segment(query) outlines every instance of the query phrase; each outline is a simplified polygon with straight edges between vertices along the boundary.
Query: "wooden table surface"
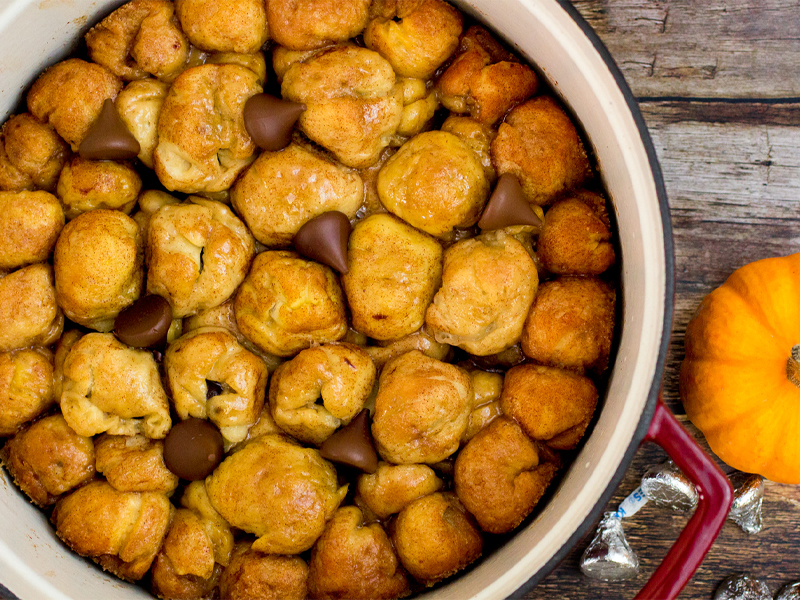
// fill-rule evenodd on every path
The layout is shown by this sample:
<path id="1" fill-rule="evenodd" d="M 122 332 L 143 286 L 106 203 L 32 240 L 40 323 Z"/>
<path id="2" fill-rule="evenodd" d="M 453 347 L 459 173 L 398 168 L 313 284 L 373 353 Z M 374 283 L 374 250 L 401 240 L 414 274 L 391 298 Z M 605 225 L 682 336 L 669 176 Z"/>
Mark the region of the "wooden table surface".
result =
<path id="1" fill-rule="evenodd" d="M 702 298 L 742 265 L 758 259 L 800 252 L 800 1 L 791 0 L 574 0 L 574 5 L 604 41 L 638 99 L 656 149 L 665 180 L 674 232 L 676 260 L 676 289 L 673 328 L 663 387 L 665 402 L 699 441 L 703 436 L 687 422 L 679 397 L 677 379 L 683 355 L 683 340 L 686 324 Z M 750 536 L 728 521 L 707 558 L 679 598 L 686 599 L 711 599 L 719 583 L 732 572 L 746 572 L 765 581 L 774 595 L 783 584 L 800 579 L 800 487 L 766 482 L 763 506 L 763 531 Z M 640 559 L 640 575 L 632 581 L 603 583 L 588 579 L 579 572 L 579 559 L 594 532 L 582 539 L 564 561 L 525 598 L 570 600 L 632 598 L 645 583 L 679 534 L 689 517 L 649 504 L 625 522 L 626 537 Z M 638 484 L 645 471 L 667 458 L 659 448 L 649 444 L 641 447 L 607 510 L 613 510 Z"/>

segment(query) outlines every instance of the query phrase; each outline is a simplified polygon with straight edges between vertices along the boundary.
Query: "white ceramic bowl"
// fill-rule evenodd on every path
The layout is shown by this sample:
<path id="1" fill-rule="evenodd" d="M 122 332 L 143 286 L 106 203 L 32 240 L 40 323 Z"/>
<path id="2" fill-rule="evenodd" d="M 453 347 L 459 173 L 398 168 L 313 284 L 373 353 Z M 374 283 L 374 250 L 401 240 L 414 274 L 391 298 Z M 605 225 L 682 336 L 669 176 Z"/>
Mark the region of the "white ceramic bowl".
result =
<path id="1" fill-rule="evenodd" d="M 621 251 L 622 307 L 621 334 L 616 361 L 600 415 L 588 439 L 545 509 L 507 544 L 464 575 L 426 595 L 438 598 L 497 598 L 511 595 L 523 585 L 532 585 L 560 560 L 592 523 L 616 487 L 650 423 L 660 382 L 670 325 L 672 294 L 672 248 L 667 208 L 657 162 L 636 103 L 602 44 L 569 4 L 553 0 L 467 0 L 456 4 L 488 24 L 538 67 L 581 124 L 594 153 L 614 208 Z M 23 599 L 147 598 L 145 591 L 119 581 L 66 549 L 54 535 L 46 519 L 10 481 L 4 470 L 0 474 L 0 582 Z M 0 4 L 0 123 L 24 100 L 24 92 L 43 68 L 66 56 L 89 26 L 122 2 L 118 0 L 3 0 Z"/>

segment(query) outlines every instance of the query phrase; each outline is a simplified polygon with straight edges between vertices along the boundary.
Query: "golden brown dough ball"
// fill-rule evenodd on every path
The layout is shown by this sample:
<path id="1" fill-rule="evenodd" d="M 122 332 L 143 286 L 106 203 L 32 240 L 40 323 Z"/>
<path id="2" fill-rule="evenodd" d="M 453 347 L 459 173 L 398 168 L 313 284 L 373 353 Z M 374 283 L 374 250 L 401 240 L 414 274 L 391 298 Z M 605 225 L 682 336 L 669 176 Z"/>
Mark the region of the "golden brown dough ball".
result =
<path id="1" fill-rule="evenodd" d="M 119 211 L 100 209 L 80 214 L 65 226 L 55 246 L 54 265 L 56 296 L 59 304 L 67 316 L 77 323 L 99 331 L 110 331 L 118 314 L 137 300 L 142 292 L 144 251 L 142 238 L 137 225 L 133 219 Z"/>
<path id="2" fill-rule="evenodd" d="M 268 0 L 267 6 L 270 34 L 277 43 L 291 50 L 308 50 L 322 47 L 334 42 L 343 42 L 361 33 L 368 21 L 370 0 Z"/>
<path id="3" fill-rule="evenodd" d="M 361 47 L 346 45 L 326 50 L 312 56 L 305 61 L 294 63 L 284 75 L 281 92 L 284 99 L 304 104 L 306 108 L 298 122 L 299 128 L 312 140 L 332 152 L 337 159 L 345 165 L 357 168 L 368 167 L 378 161 L 381 153 L 389 144 L 401 121 L 403 108 L 403 89 L 396 84 L 395 74 L 390 64 L 377 53 Z"/>
<path id="4" fill-rule="evenodd" d="M 241 171 L 254 160 L 255 145 L 245 128 L 243 114 L 244 104 L 250 97 L 263 92 L 256 73 L 242 66 L 230 64 L 207 64 L 185 70 L 173 83 L 163 103 L 158 122 L 158 143 L 154 152 L 154 166 L 161 183 L 169 190 L 190 193 L 223 191 L 230 187 Z"/>
<path id="5" fill-rule="evenodd" d="M 257 255 L 246 279 L 237 292 L 234 303 L 236 321 L 240 332 L 264 351 L 279 356 L 289 356 L 312 345 L 336 341 L 343 337 L 347 331 L 347 321 L 343 295 L 337 279 L 332 270 L 318 263 L 302 259 L 296 253 L 284 251 L 267 251 Z"/>
<path id="6" fill-rule="evenodd" d="M 514 108 L 499 126 L 497 135 L 491 145 L 492 158 L 499 175 L 510 173 L 516 175 L 528 200 L 533 204 L 543 206 L 552 203 L 561 193 L 581 185 L 591 176 L 591 168 L 582 142 L 575 127 L 567 114 L 554 99 L 546 96 L 538 96 Z"/>
<path id="7" fill-rule="evenodd" d="M 409 582 L 386 533 L 380 524 L 366 525 L 361 510 L 354 506 L 347 506 L 337 510 L 326 526 L 325 530 L 312 549 L 309 564 L 308 586 L 310 597 L 322 600 L 333 600 L 341 598 L 371 600 L 398 598 L 410 594 Z"/>
<path id="8" fill-rule="evenodd" d="M 456 458 L 454 479 L 456 493 L 466 508 L 476 519 L 483 530 L 492 533 L 504 533 L 516 528 L 533 509 L 539 501 L 557 470 L 553 463 L 541 462 L 535 445 L 512 419 L 501 416 L 479 432 L 462 450 Z"/>
<path id="9" fill-rule="evenodd" d="M 268 376 L 267 367 L 261 359 L 241 346 L 234 335 L 225 329 L 213 327 L 203 327 L 192 331 L 170 344 L 164 358 L 164 366 L 175 409 L 182 420 L 191 417 L 208 419 L 217 425 L 226 441 L 232 443 L 243 441 L 249 429 L 257 420 L 263 406 Z"/>
<path id="10" fill-rule="evenodd" d="M 487 179 L 492 183 L 497 179 L 490 153 L 490 145 L 496 134 L 495 130 L 470 117 L 463 117 L 451 113 L 441 126 L 441 130 L 452 134 L 460 138 L 477 156 L 483 168 Z"/>
<path id="11" fill-rule="evenodd" d="M 263 152 L 237 181 L 231 192 L 231 201 L 234 208 L 247 224 L 255 238 L 260 242 L 270 247 L 286 247 L 290 245 L 294 236 L 303 224 L 327 211 L 340 211 L 353 220 L 362 204 L 364 196 L 364 184 L 356 171 L 346 168 L 322 155 L 296 143 L 292 143 L 286 148 L 277 152 Z"/>
<path id="12" fill-rule="evenodd" d="M 442 248 L 434 238 L 416 230 L 393 216 L 384 213 L 373 215 L 356 224 L 349 238 L 348 257 L 348 272 L 342 276 L 342 281 L 352 315 L 353 328 L 377 340 L 395 340 L 417 331 L 423 325 L 425 312 L 441 280 Z"/>
<path id="13" fill-rule="evenodd" d="M 9 118 L 0 130 L 0 190 L 16 191 L 40 189 L 48 191 L 54 191 L 59 174 L 69 154 L 68 146 L 55 131 L 52 127 L 40 122 L 29 113 L 23 113 Z"/>
<path id="14" fill-rule="evenodd" d="M 384 460 L 397 464 L 422 463 L 432 464 L 443 460 L 455 452 L 458 448 L 473 406 L 474 395 L 469 375 L 460 368 L 426 356 L 418 351 L 411 351 L 386 364 L 380 377 L 378 392 L 375 402 L 372 430 L 377 449 Z"/>
<path id="15" fill-rule="evenodd" d="M 412 350 L 417 350 L 429 357 L 444 361 L 452 348 L 448 345 L 437 342 L 429 332 L 423 328 L 415 332 L 396 340 L 380 342 L 375 346 L 369 346 L 364 349 L 370 356 L 379 370 L 392 359 Z"/>
<path id="16" fill-rule="evenodd" d="M 537 246 L 537 253 L 543 266 L 547 271 L 560 275 L 599 275 L 608 269 L 615 262 L 615 252 L 611 240 L 611 232 L 609 227 L 590 205 L 585 202 L 580 194 L 557 202 L 547 211 Z M 592 196 L 602 204 L 602 198 L 585 190 L 582 194 Z"/>
<path id="17" fill-rule="evenodd" d="M 41 191 L 22 191 L 20 192 L 0 192 L 0 269 L 12 269 L 29 264 L 47 260 L 64 225 L 64 212 L 58 198 L 47 192 Z"/>
<path id="18" fill-rule="evenodd" d="M 457 48 L 462 30 L 463 19 L 459 11 L 442 0 L 404 1 L 395 2 L 378 0 L 373 11 L 378 14 L 367 26 L 364 32 L 364 42 L 367 47 L 378 52 L 388 60 L 397 74 L 406 77 L 429 79 L 437 69 Z"/>
<path id="19" fill-rule="evenodd" d="M 122 81 L 116 76 L 99 64 L 90 63 L 77 58 L 71 58 L 56 64 L 49 68 L 36 80 L 27 96 L 28 111 L 39 121 L 49 123 L 62 138 L 76 151 L 87 132 L 99 115 L 106 99 L 114 99 L 122 87 Z"/>
<path id="20" fill-rule="evenodd" d="M 550 447 L 561 450 L 573 449 L 582 437 L 591 419 L 598 400 L 597 390 L 589 378 L 572 372 L 556 368 L 528 363 L 511 368 L 506 374 L 501 399 L 503 412 L 517 421 L 528 436 L 532 439 L 545 442 Z"/>
<path id="21" fill-rule="evenodd" d="M 275 554 L 295 554 L 308 550 L 322 533 L 326 522 L 333 514 L 347 493 L 347 485 L 339 488 L 335 469 L 313 449 L 303 447 L 288 438 L 278 435 L 264 435 L 253 440 L 225 459 L 206 480 L 206 486 L 212 505 L 229 524 L 259 537 L 252 546 L 254 550 Z"/>
<path id="22" fill-rule="evenodd" d="M 385 519 L 394 514 L 398 513 L 414 500 L 441 490 L 445 484 L 431 467 L 421 464 L 394 465 L 381 461 L 373 474 L 366 473 L 359 475 L 357 486 L 359 496 L 366 506 L 380 519 Z"/>
<path id="23" fill-rule="evenodd" d="M 401 511 L 396 520 L 392 537 L 398 555 L 404 567 L 419 581 L 429 586 L 459 571 L 480 557 L 483 547 L 483 539 L 478 529 L 454 493 L 438 492 L 416 500 Z"/>
<path id="24" fill-rule="evenodd" d="M 139 227 L 145 247 L 149 246 L 149 224 L 153 216 L 162 206 L 180 204 L 180 200 L 178 198 L 159 190 L 146 190 L 141 193 L 138 199 L 138 210 L 131 216 Z"/>
<path id="25" fill-rule="evenodd" d="M 84 334 L 79 330 L 73 329 L 65 332 L 57 341 L 54 356 L 53 386 L 55 401 L 60 401 L 61 396 L 63 389 L 63 383 L 64 379 L 63 368 L 66 358 L 72 348 Z"/>
<path id="26" fill-rule="evenodd" d="M 230 298 L 245 277 L 255 253 L 254 241 L 245 224 L 225 205 L 220 202 L 191 196 L 187 203 L 176 205 L 164 205 L 150 220 L 148 238 L 148 275 L 147 288 L 149 293 L 161 295 L 171 303 L 174 318 L 193 314 L 203 309 L 217 306 Z"/>
<path id="27" fill-rule="evenodd" d="M 424 80 L 415 78 L 398 78 L 397 82 L 403 92 L 403 110 L 401 116 L 401 120 L 396 132 L 396 138 L 403 141 L 416 135 L 425 129 L 429 129 L 436 111 L 439 107 L 439 100 L 435 89 L 429 88 Z"/>
<path id="28" fill-rule="evenodd" d="M 305 61 L 312 56 L 320 52 L 323 48 L 308 50 L 292 50 L 280 45 L 275 45 L 272 50 L 272 64 L 276 77 L 276 81 L 281 84 L 286 73 L 293 64 Z"/>
<path id="29" fill-rule="evenodd" d="M 156 79 L 149 78 L 131 82 L 120 92 L 115 101 L 115 105 L 120 116 L 130 132 L 140 144 L 139 160 L 149 169 L 153 169 L 153 154 L 158 142 L 158 121 L 162 106 L 169 90 L 169 85 Z"/>
<path id="30" fill-rule="evenodd" d="M 0 351 L 7 351 L 34 345 L 48 346 L 58 340 L 63 330 L 64 316 L 56 301 L 57 296 L 52 267 L 45 263 L 36 263 L 22 268 L 0 278 Z"/>
<path id="31" fill-rule="evenodd" d="M 56 400 L 53 389 L 53 356 L 47 348 L 35 347 L 0 353 L 0 436 L 9 436 L 15 434 L 22 426 L 47 410 Z"/>
<path id="32" fill-rule="evenodd" d="M 7 441 L 0 453 L 0 458 L 15 482 L 38 507 L 45 508 L 55 503 L 59 496 L 92 478 L 95 473 L 95 457 L 92 438 L 77 435 L 67 424 L 62 415 L 57 414 L 40 419 Z"/>
<path id="33" fill-rule="evenodd" d="M 251 53 L 223 52 L 213 52 L 206 58 L 206 63 L 213 64 L 229 64 L 238 65 L 247 68 L 257 75 L 258 84 L 263 86 L 267 79 L 266 60 L 263 52 L 258 51 Z"/>
<path id="34" fill-rule="evenodd" d="M 162 440 L 151 440 L 142 435 L 129 436 L 102 434 L 95 439 L 96 468 L 116 490 L 126 492 L 159 492 L 169 495 L 177 488 L 179 482 L 178 477 L 168 470 L 164 462 L 164 445 Z"/>
<path id="35" fill-rule="evenodd" d="M 468 426 L 462 438 L 462 442 L 466 442 L 471 439 L 481 430 L 502 414 L 500 399 L 503 383 L 503 374 L 475 370 L 470 372 L 475 396 L 474 407 L 470 414 Z"/>
<path id="36" fill-rule="evenodd" d="M 188 41 L 180 28 L 173 3 L 167 0 L 130 0 L 109 15 L 87 33 L 85 37 L 91 59 L 126 81 L 146 78 L 150 75 L 170 82 L 185 65 L 189 59 L 190 49 Z"/>
<path id="37" fill-rule="evenodd" d="M 600 373 L 607 367 L 614 328 L 616 295 L 613 286 L 594 278 L 581 278 L 564 277 L 541 284 L 526 322 L 522 338 L 522 348 L 527 356 L 542 364 L 570 369 Z"/>
<path id="38" fill-rule="evenodd" d="M 162 387 L 158 367 L 150 351 L 128 348 L 109 333 L 91 333 L 82 337 L 72 346 L 63 364 L 63 378 L 60 402 L 63 415 L 72 429 L 81 435 L 89 436 L 104 432 L 116 435 L 131 435 L 142 434 L 151 439 L 163 439 L 171 427 L 168 399 Z"/>
<path id="39" fill-rule="evenodd" d="M 419 134 L 404 144 L 387 162 L 378 175 L 378 193 L 381 201 L 388 210 L 413 226 L 437 237 L 446 237 L 455 227 L 464 228 L 474 225 L 480 216 L 490 191 L 490 185 L 478 156 L 457 136 L 443 131 L 432 131 Z"/>
<path id="40" fill-rule="evenodd" d="M 530 67 L 521 63 L 501 46 L 486 30 L 477 25 L 469 28 L 461 39 L 456 58 L 438 80 L 443 106 L 456 113 L 467 113 L 484 125 L 491 126 L 501 119 L 510 109 L 534 94 L 538 87 L 538 78 Z"/>
<path id="41" fill-rule="evenodd" d="M 437 341 L 458 346 L 475 355 L 483 356 L 497 353 L 517 343 L 521 335 L 524 322 L 535 295 L 538 284 L 538 275 L 534 261 L 521 243 L 500 229 L 477 237 L 461 241 L 448 248 L 445 252 L 442 285 L 427 310 L 425 324 L 434 334 Z"/>
<path id="42" fill-rule="evenodd" d="M 268 34 L 266 15 L 266 8 L 264 0 L 176 0 L 175 7 L 182 28 L 193 45 L 207 51 L 246 53 L 257 52 L 266 41 Z"/>
<path id="43" fill-rule="evenodd" d="M 229 566 L 222 575 L 220 582 L 220 595 L 227 600 L 305 600 L 308 595 L 307 579 L 308 575 L 308 568 L 304 560 L 298 556 L 269 555 L 250 549 L 249 542 L 243 541 L 237 544 Z"/>
<path id="44" fill-rule="evenodd" d="M 71 219 L 82 213 L 97 209 L 119 210 L 129 215 L 135 206 L 142 184 L 141 178 L 137 172 L 130 164 L 105 160 L 100 161 L 88 160 L 76 156 L 64 166 L 59 178 L 56 193 L 63 204 L 67 219 Z"/>
<path id="45" fill-rule="evenodd" d="M 91 558 L 106 570 L 127 581 L 137 581 L 145 575 L 162 543 L 174 510 L 168 498 L 164 494 L 149 492 L 120 492 L 104 481 L 96 481 L 82 487 L 63 498 L 57 504 L 51 518 L 60 539 L 76 553 Z"/>

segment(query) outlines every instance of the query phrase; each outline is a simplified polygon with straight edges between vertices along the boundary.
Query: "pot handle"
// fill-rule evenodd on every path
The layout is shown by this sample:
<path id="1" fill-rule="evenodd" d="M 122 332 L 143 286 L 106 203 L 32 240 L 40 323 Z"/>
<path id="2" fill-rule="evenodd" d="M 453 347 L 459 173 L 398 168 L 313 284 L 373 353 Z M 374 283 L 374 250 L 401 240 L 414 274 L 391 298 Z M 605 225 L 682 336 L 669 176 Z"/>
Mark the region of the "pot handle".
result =
<path id="1" fill-rule="evenodd" d="M 732 504 L 733 492 L 729 480 L 715 463 L 700 447 L 694 439 L 679 422 L 659 397 L 645 440 L 654 442 L 663 448 L 674 462 L 695 485 L 698 493 L 698 503 L 694 514 L 660 565 L 637 596 L 635 600 L 674 600 L 698 568 L 722 528 Z"/>

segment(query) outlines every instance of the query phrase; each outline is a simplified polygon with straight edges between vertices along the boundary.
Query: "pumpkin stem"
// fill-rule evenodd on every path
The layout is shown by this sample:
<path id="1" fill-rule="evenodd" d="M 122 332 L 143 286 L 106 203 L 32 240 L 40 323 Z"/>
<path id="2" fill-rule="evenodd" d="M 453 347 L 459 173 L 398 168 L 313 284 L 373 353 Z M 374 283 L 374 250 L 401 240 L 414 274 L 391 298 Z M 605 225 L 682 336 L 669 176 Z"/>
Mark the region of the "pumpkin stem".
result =
<path id="1" fill-rule="evenodd" d="M 795 385 L 800 388 L 800 344 L 794 345 L 791 350 L 791 356 L 787 359 L 786 368 L 786 374 L 788 379 Z"/>

